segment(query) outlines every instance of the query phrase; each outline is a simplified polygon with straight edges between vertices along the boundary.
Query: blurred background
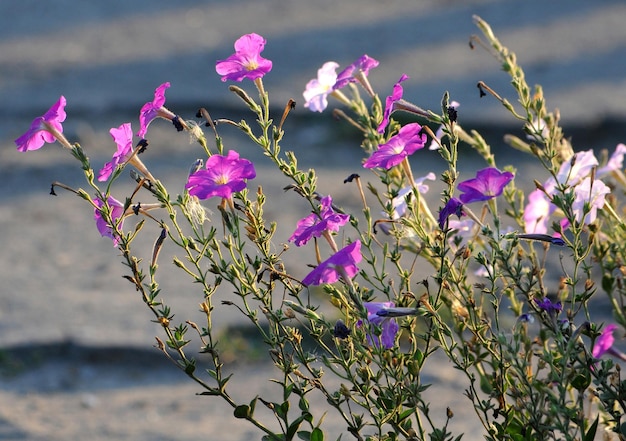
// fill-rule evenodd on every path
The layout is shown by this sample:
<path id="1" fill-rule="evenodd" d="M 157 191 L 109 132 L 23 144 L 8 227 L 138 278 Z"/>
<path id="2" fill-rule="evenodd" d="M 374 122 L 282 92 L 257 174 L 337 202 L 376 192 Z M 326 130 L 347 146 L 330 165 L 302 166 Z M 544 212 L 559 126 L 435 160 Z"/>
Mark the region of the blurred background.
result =
<path id="1" fill-rule="evenodd" d="M 91 2 L 72 0 L 0 2 L 0 255 L 0 364 L 21 375 L 21 383 L 0 376 L 0 398 L 4 395 L 15 404 L 0 410 L 0 439 L 83 439 L 85 428 L 68 416 L 80 408 L 99 409 L 97 394 L 52 403 L 35 397 L 42 387 L 57 391 L 81 390 L 100 381 L 101 371 L 50 369 L 45 359 L 67 360 L 79 354 L 92 354 L 96 361 L 104 359 L 136 364 L 138 359 L 119 354 L 121 346 L 150 350 L 158 329 L 128 283 L 122 279 L 117 251 L 96 232 L 89 207 L 71 194 L 47 195 L 52 180 L 78 187 L 84 182 L 78 164 L 56 144 L 36 152 L 18 153 L 12 141 L 19 136 L 63 94 L 67 99 L 65 131 L 70 141 L 80 141 L 98 170 L 115 149 L 107 130 L 130 120 L 136 131 L 138 111 L 161 82 L 170 81 L 166 106 L 185 118 L 192 118 L 199 107 L 207 107 L 213 117 L 245 118 L 244 107 L 215 73 L 215 61 L 231 55 L 236 38 L 254 31 L 268 39 L 263 56 L 273 61 L 273 71 L 263 79 L 278 118 L 287 99 L 295 99 L 298 106 L 286 125 L 287 135 L 282 148 L 295 151 L 304 168 L 320 166 L 320 192 L 331 192 L 341 206 L 356 203 L 353 191 L 337 184 L 356 169 L 361 157 L 358 135 L 333 120 L 329 111 L 315 115 L 303 107 L 302 90 L 323 63 L 332 59 L 344 67 L 365 53 L 381 62 L 368 78 L 381 97 L 387 96 L 402 73 L 411 76 L 404 84 L 405 97 L 424 108 L 438 110 L 444 91 L 461 104 L 458 121 L 466 128 L 483 130 L 497 153 L 507 153 L 500 137 L 507 131 L 522 136 L 521 126 L 490 97 L 480 98 L 475 84 L 482 79 L 504 97 L 515 102 L 508 78 L 487 51 L 467 45 L 471 34 L 479 34 L 471 19 L 475 13 L 487 21 L 501 41 L 516 53 L 530 84 L 542 84 L 549 109 L 559 108 L 566 131 L 577 150 L 612 148 L 625 139 L 623 125 L 626 115 L 626 4 L 622 1 L 543 0 L 247 0 L 217 1 L 201 0 L 151 0 Z M 202 152 L 161 120 L 149 128 L 154 141 L 145 160 L 153 173 L 174 187 L 184 184 L 188 166 Z M 168 439 L 170 426 L 159 418 L 129 418 L 135 423 L 163 424 L 161 438 L 141 430 L 114 432 L 103 421 L 93 426 L 89 439 L 158 439 Z M 169 300 L 194 314 L 199 301 L 172 277 L 162 283 Z M 293 199 L 268 209 L 267 217 L 295 225 L 303 207 Z M 225 130 L 226 147 L 241 150 L 242 156 L 260 158 L 239 134 Z M 280 195 L 285 182 L 263 172 L 264 163 L 260 162 L 259 181 L 270 194 Z M 119 405 L 106 412 L 146 413 L 145 406 L 133 406 L 117 395 L 107 399 Z M 43 415 L 56 409 L 68 410 L 51 423 Z M 424 170 L 437 162 L 436 153 L 424 158 Z M 235 315 L 224 313 L 220 326 L 232 325 Z M 534 172 L 521 161 L 514 164 L 534 179 Z M 285 241 L 292 231 L 279 231 L 276 242 Z M 191 418 L 184 411 L 180 398 L 178 418 Z M 179 430 L 178 439 L 200 439 L 193 432 L 186 438 Z M 244 439 L 248 435 L 235 432 L 227 439 Z M 25 395 L 37 401 L 18 405 Z M 39 362 L 30 365 L 36 347 Z M 155 367 L 155 361 L 145 357 L 143 363 Z M 27 366 L 37 375 L 23 376 Z M 121 377 L 106 384 L 122 384 Z M 241 84 L 254 95 L 251 84 Z"/>

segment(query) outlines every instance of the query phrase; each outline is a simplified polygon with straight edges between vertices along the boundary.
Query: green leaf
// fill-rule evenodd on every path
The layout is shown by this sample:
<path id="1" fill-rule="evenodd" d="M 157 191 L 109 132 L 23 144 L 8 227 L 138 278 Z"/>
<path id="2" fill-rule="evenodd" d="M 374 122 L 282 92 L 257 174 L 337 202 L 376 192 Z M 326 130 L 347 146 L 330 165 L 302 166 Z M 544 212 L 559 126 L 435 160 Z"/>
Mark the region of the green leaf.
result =
<path id="1" fill-rule="evenodd" d="M 323 431 L 319 428 L 317 427 L 311 432 L 310 441 L 322 441 L 324 440 L 324 436 Z"/>
<path id="2" fill-rule="evenodd" d="M 583 440 L 584 441 L 593 441 L 595 437 L 598 425 L 599 420 L 599 416 L 597 416 L 595 420 L 589 429 L 585 434 Z"/>
<path id="3" fill-rule="evenodd" d="M 238 405 L 234 410 L 234 416 L 239 419 L 245 419 L 250 417 L 251 415 L 251 411 L 250 406 L 246 405 Z"/>

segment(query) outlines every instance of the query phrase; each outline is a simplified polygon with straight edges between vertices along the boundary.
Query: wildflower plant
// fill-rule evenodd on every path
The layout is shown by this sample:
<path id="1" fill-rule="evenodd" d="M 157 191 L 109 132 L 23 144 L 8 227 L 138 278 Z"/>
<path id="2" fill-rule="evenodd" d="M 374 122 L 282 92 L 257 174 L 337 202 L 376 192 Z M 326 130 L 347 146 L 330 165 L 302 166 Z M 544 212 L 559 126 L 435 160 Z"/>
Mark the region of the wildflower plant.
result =
<path id="1" fill-rule="evenodd" d="M 592 150 L 576 153 L 559 125 L 559 111 L 548 112 L 541 87 L 529 87 L 513 53 L 503 46 L 482 19 L 474 19 L 483 36 L 471 38 L 472 47 L 483 47 L 499 61 L 519 99 L 514 105 L 482 81 L 477 84 L 481 95 L 498 100 L 526 135 L 505 137 L 510 146 L 527 153 L 550 178 L 545 182 L 534 181 L 535 191 L 523 192 L 521 183 L 533 184 L 532 177 L 519 176 L 513 166 L 498 164 L 489 144 L 476 132 L 462 129 L 460 107 L 444 92 L 440 109 L 426 110 L 403 99 L 404 73 L 383 101 L 367 81 L 379 62 L 365 55 L 338 73 L 339 63 L 328 61 L 306 87 L 304 106 L 321 113 L 335 100 L 336 112 L 363 135 L 363 160 L 345 180 L 363 206 L 359 213 L 335 206 L 331 195 L 318 194 L 316 170 L 300 170 L 295 154 L 281 148 L 286 120 L 295 103 L 290 100 L 277 120 L 271 115 L 270 94 L 263 86 L 263 76 L 271 74 L 272 62 L 260 56 L 267 41 L 257 34 L 247 34 L 235 42 L 235 53 L 215 66 L 222 80 L 242 83 L 229 86 L 257 122 L 212 119 L 205 109 L 186 121 L 163 106 L 168 82 L 157 87 L 154 98 L 141 109 L 139 139 L 134 148 L 130 122 L 110 131 L 118 150 L 97 176 L 81 145 L 69 143 L 62 134 L 66 103 L 63 97 L 16 142 L 19 151 L 35 150 L 56 140 L 82 164 L 88 190 L 52 184 L 78 194 L 94 209 L 97 230 L 119 249 L 131 283 L 164 331 L 156 347 L 203 390 L 199 393 L 219 399 L 232 408 L 234 416 L 257 427 L 265 440 L 320 440 L 353 437 L 359 440 L 454 440 L 464 437 L 453 426 L 455 398 L 445 415 L 434 415 L 424 393 L 431 386 L 425 373 L 443 358 L 458 371 L 465 401 L 473 408 L 487 440 L 591 440 L 600 435 L 626 437 L 626 381 L 621 379 L 619 345 L 626 327 L 626 229 L 624 222 L 623 144 L 608 159 L 599 161 Z M 229 385 L 237 379 L 237 367 L 225 363 L 213 318 L 226 308 L 235 308 L 259 335 L 277 372 L 273 379 L 279 398 L 259 396 L 254 390 L 244 399 L 233 398 Z M 169 189 L 138 160 L 150 135 L 147 128 L 157 117 L 170 121 L 177 130 L 190 132 L 206 156 L 181 173 L 187 184 Z M 305 199 L 311 208 L 296 225 L 277 224 L 265 217 L 266 194 L 253 183 L 257 173 L 252 162 L 224 145 L 220 131 L 236 127 L 272 162 L 285 181 L 285 199 Z M 197 290 L 203 323 L 179 318 L 167 303 L 168 293 L 160 291 L 159 254 L 164 246 L 179 251 L 172 262 Z M 411 160 L 422 154 L 440 154 L 446 167 L 432 171 L 444 186 L 438 203 L 427 203 L 424 179 L 414 177 Z M 485 163 L 470 172 L 476 176 L 460 182 L 460 147 L 474 149 Z M 160 229 L 149 255 L 138 255 L 134 241 L 148 221 Z M 314 250 L 312 262 L 292 259 L 292 246 L 272 241 L 279 228 L 290 234 L 290 244 Z M 332 433 L 325 429 L 324 415 L 332 410 L 343 422 L 344 432 Z M 596 298 L 608 299 L 612 324 L 595 312 Z M 132 194 L 118 195 L 119 182 L 130 178 L 137 182 Z M 322 396 L 331 409 L 311 406 L 313 395 Z M 219 305 L 214 294 L 224 288 L 230 297 Z M 409 122 L 402 124 L 393 118 L 402 111 Z M 207 205 L 220 213 L 209 215 Z"/>

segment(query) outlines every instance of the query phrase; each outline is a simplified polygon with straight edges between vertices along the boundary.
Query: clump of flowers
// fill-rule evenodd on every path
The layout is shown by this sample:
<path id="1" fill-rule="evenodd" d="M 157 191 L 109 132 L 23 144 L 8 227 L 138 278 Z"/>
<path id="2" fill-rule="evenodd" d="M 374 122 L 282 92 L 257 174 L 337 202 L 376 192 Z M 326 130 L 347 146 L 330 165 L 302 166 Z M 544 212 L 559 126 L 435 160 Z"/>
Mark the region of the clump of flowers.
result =
<path id="1" fill-rule="evenodd" d="M 236 418 L 250 423 L 269 441 L 320 441 L 354 436 L 357 440 L 457 440 L 463 437 L 452 419 L 455 406 L 471 406 L 487 440 L 565 439 L 589 441 L 600 435 L 625 438 L 626 381 L 621 380 L 619 363 L 626 359 L 620 350 L 626 325 L 626 227 L 622 219 L 624 204 L 623 144 L 598 159 L 592 150 L 575 153 L 558 124 L 558 114 L 548 110 L 540 87 L 531 91 L 515 56 L 496 38 L 488 24 L 475 17 L 483 38 L 472 37 L 473 45 L 487 47 L 509 74 L 519 99 L 515 107 L 483 82 L 478 82 L 480 94 L 497 100 L 520 121 L 526 141 L 511 135 L 507 140 L 531 156 L 549 177 L 542 183 L 516 173 L 514 164 L 499 168 L 488 143 L 476 132 L 462 129 L 460 108 L 444 90 L 441 109 L 425 110 L 403 98 L 408 76 L 403 74 L 383 102 L 369 82 L 368 75 L 380 62 L 365 54 L 338 73 L 339 63 L 328 61 L 304 89 L 305 106 L 316 112 L 326 111 L 331 96 L 344 108 L 335 111 L 362 135 L 363 161 L 354 163 L 354 174 L 333 182 L 318 182 L 316 170 L 301 170 L 294 152 L 282 151 L 283 125 L 295 103 L 289 102 L 277 120 L 262 80 L 272 70 L 272 62 L 260 56 L 267 41 L 258 34 L 246 34 L 235 42 L 235 53 L 214 66 L 223 81 L 253 81 L 258 97 L 235 85 L 229 87 L 257 123 L 210 118 L 206 109 L 199 109 L 195 120 L 184 120 L 165 107 L 165 92 L 171 85 L 163 82 L 139 112 L 140 129 L 135 143 L 130 122 L 109 130 L 117 149 L 97 175 L 80 145 L 68 142 L 63 135 L 66 102 L 63 96 L 15 142 L 19 151 L 37 150 L 56 140 L 80 162 L 88 188 L 75 189 L 56 181 L 51 189 L 66 189 L 89 203 L 99 233 L 114 243 L 128 272 L 125 276 L 164 330 L 156 347 L 203 390 L 200 395 L 220 398 Z M 277 371 L 270 381 L 278 393 L 270 396 L 230 394 L 240 371 L 221 356 L 228 339 L 213 326 L 213 318 L 230 308 L 243 316 L 267 350 L 261 352 Z M 145 153 L 149 125 L 159 118 L 171 121 L 177 131 L 189 131 L 204 152 L 169 190 L 137 156 Z M 177 250 L 172 262 L 199 292 L 191 301 L 202 313 L 203 324 L 177 316 L 167 302 L 169 293 L 162 290 L 159 257 L 164 246 Z M 232 149 L 225 150 L 220 132 L 234 127 L 247 136 L 252 147 L 260 149 L 284 181 L 285 195 L 273 202 L 255 182 L 256 165 Z M 426 395 L 443 357 L 458 372 L 459 396 L 437 398 L 448 407 L 446 414 L 435 416 Z M 296 223 L 271 214 L 302 198 L 308 206 Z M 345 208 L 321 188 L 335 189 L 341 182 L 361 208 Z M 604 326 L 592 299 L 607 296 L 614 323 Z M 461 162 L 460 144 L 479 153 L 482 164 Z M 146 257 L 135 241 L 139 235 L 154 235 L 153 246 Z M 428 154 L 444 160 L 438 169 L 422 170 Z M 343 425 L 328 430 L 324 416 L 335 411 Z M 316 409 L 310 397 L 318 393 L 331 408 Z M 201 128 L 209 126 L 216 140 L 211 146 Z M 275 235 L 279 230 L 290 236 L 287 244 L 278 243 Z M 442 193 L 435 202 L 430 187 L 437 185 Z M 393 118 L 401 111 L 409 120 L 401 124 Z M 133 189 L 118 200 L 115 196 L 130 184 Z M 534 184 L 535 191 L 523 192 L 521 183 Z M 219 208 L 218 216 L 209 215 L 208 205 Z M 476 177 L 459 182 L 462 171 Z M 418 165 L 423 179 L 413 177 Z"/>

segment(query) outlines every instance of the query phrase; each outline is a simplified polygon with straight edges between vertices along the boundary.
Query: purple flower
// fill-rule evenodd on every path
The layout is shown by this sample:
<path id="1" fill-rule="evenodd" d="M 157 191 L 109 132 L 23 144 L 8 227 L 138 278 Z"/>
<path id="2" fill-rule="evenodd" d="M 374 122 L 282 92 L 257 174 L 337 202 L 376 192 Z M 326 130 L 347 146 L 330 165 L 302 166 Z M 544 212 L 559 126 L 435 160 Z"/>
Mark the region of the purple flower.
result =
<path id="1" fill-rule="evenodd" d="M 463 209 L 463 204 L 458 198 L 451 197 L 439 214 L 438 222 L 441 229 L 443 230 L 449 217 L 452 215 L 456 215 L 460 219 L 463 214 L 462 207 Z"/>
<path id="2" fill-rule="evenodd" d="M 598 178 L 615 171 L 621 171 L 623 168 L 623 164 L 624 156 L 626 153 L 626 144 L 621 143 L 616 146 L 616 148 L 614 152 L 609 159 L 606 165 L 597 169 L 596 174 Z"/>
<path id="3" fill-rule="evenodd" d="M 596 218 L 598 209 L 603 207 L 605 202 L 605 196 L 610 193 L 610 188 L 598 179 L 592 182 L 590 177 L 586 177 L 583 181 L 578 184 L 574 189 L 574 194 L 575 198 L 571 208 L 577 221 L 586 224 L 592 223 Z"/>
<path id="4" fill-rule="evenodd" d="M 373 346 L 377 346 L 381 344 L 384 348 L 389 349 L 395 345 L 395 338 L 399 330 L 399 326 L 393 317 L 393 315 L 389 316 L 383 313 L 389 308 L 395 308 L 394 302 L 364 302 L 363 304 L 367 311 L 367 322 L 372 325 L 380 327 L 382 332 L 380 336 L 375 335 L 372 328 L 366 332 L 368 343 Z M 356 326 L 363 326 L 363 322 L 359 321 Z"/>
<path id="5" fill-rule="evenodd" d="M 238 152 L 230 150 L 227 156 L 217 155 L 212 155 L 206 162 L 205 170 L 199 170 L 189 176 L 187 184 L 185 186 L 189 191 L 190 195 L 196 196 L 200 199 L 207 199 L 213 197 L 230 198 L 232 193 L 242 191 L 246 186 L 246 180 L 255 178 L 256 174 L 253 164 L 248 159 L 240 159 Z"/>
<path id="6" fill-rule="evenodd" d="M 255 33 L 242 35 L 234 44 L 235 52 L 225 60 L 219 60 L 216 64 L 216 72 L 222 76 L 222 81 L 230 80 L 240 82 L 246 78 L 252 80 L 260 79 L 272 69 L 272 61 L 263 58 L 260 55 L 264 48 L 266 41 L 263 37 Z"/>
<path id="7" fill-rule="evenodd" d="M 402 127 L 397 134 L 391 137 L 387 143 L 378 146 L 378 149 L 364 162 L 363 167 L 368 168 L 381 167 L 385 169 L 389 169 L 401 163 L 405 158 L 413 153 L 417 150 L 424 148 L 427 139 L 425 134 L 422 131 L 422 127 L 417 123 L 411 123 Z"/>
<path id="8" fill-rule="evenodd" d="M 618 327 L 612 323 L 604 328 L 599 337 L 595 341 L 592 351 L 592 356 L 595 358 L 599 358 L 606 353 L 611 351 L 613 345 L 615 340 L 613 334 L 614 330 Z"/>
<path id="9" fill-rule="evenodd" d="M 460 201 L 466 204 L 472 202 L 488 200 L 498 196 L 502 193 L 505 186 L 513 179 L 514 175 L 510 172 L 502 172 L 496 168 L 490 167 L 481 170 L 477 172 L 476 178 L 470 179 L 459 183 L 458 189 L 465 193 L 460 196 Z"/>
<path id="10" fill-rule="evenodd" d="M 560 301 L 553 303 L 549 298 L 545 297 L 542 299 L 536 299 L 538 298 L 533 299 L 537 307 L 551 316 L 555 316 L 562 311 L 562 305 Z"/>
<path id="11" fill-rule="evenodd" d="M 340 66 L 336 62 L 331 61 L 327 62 L 319 69 L 317 78 L 309 81 L 306 86 L 303 95 L 305 102 L 304 106 L 308 108 L 312 111 L 322 112 L 328 105 L 327 96 L 333 92 L 337 79 L 336 69 Z"/>
<path id="12" fill-rule="evenodd" d="M 321 263 L 302 280 L 302 284 L 306 286 L 312 285 L 329 284 L 336 282 L 341 277 L 347 277 L 351 279 L 359 272 L 357 264 L 362 260 L 361 249 L 361 242 L 357 240 L 348 245 Z"/>
<path id="13" fill-rule="evenodd" d="M 403 89 L 401 83 L 410 78 L 405 74 L 403 74 L 393 88 L 392 95 L 388 96 L 386 99 L 385 107 L 382 120 L 377 129 L 379 133 L 383 133 L 385 129 L 389 122 L 390 116 L 394 109 L 394 104 L 402 98 L 403 94 Z"/>
<path id="14" fill-rule="evenodd" d="M 34 119 L 28 131 L 14 141 L 18 151 L 23 152 L 31 150 L 38 150 L 46 143 L 54 143 L 56 138 L 51 131 L 55 131 L 59 133 L 63 133 L 63 128 L 61 123 L 65 120 L 66 116 L 65 108 L 66 100 L 62 95 L 57 102 L 42 116 Z"/>
<path id="15" fill-rule="evenodd" d="M 326 231 L 332 231 L 337 232 L 341 226 L 345 225 L 350 219 L 350 215 L 337 213 L 332 209 L 332 200 L 331 196 L 327 196 L 321 199 L 321 203 L 320 214 L 313 213 L 299 221 L 295 231 L 288 240 L 294 242 L 296 246 L 300 246 L 304 245 L 313 237 L 320 237 Z"/>
<path id="16" fill-rule="evenodd" d="M 114 154 L 111 161 L 105 164 L 98 174 L 98 181 L 106 181 L 118 165 L 123 164 L 133 152 L 132 143 L 133 135 L 130 123 L 125 123 L 116 128 L 111 128 L 110 133 L 117 146 L 117 150 Z"/>
<path id="17" fill-rule="evenodd" d="M 119 244 L 119 239 L 114 232 L 113 228 L 102 216 L 101 210 L 105 203 L 101 199 L 97 198 L 93 201 L 98 208 L 94 208 L 94 217 L 97 229 L 103 237 L 108 237 L 112 239 L 115 247 Z M 124 205 L 113 197 L 109 196 L 107 202 L 110 208 L 110 216 L 116 227 L 117 230 L 121 230 L 123 222 L 124 209 Z"/>
<path id="18" fill-rule="evenodd" d="M 170 87 L 170 83 L 167 82 L 160 85 L 155 91 L 153 101 L 145 103 L 141 109 L 139 118 L 140 124 L 140 129 L 137 134 L 140 138 L 144 138 L 147 132 L 148 127 L 152 121 L 158 117 L 162 117 L 170 120 L 176 116 L 164 107 L 165 101 L 165 91 Z"/>
<path id="19" fill-rule="evenodd" d="M 378 66 L 379 62 L 365 54 L 338 74 L 333 89 L 336 90 L 340 89 L 346 86 L 347 84 L 359 81 L 359 76 L 368 76 L 369 70 Z"/>
<path id="20" fill-rule="evenodd" d="M 556 207 L 552 204 L 550 200 L 543 190 L 537 189 L 529 194 L 528 199 L 528 203 L 525 208 L 523 216 L 525 231 L 526 233 L 543 234 L 547 234 L 548 230 L 549 220 L 550 215 L 555 211 Z"/>

